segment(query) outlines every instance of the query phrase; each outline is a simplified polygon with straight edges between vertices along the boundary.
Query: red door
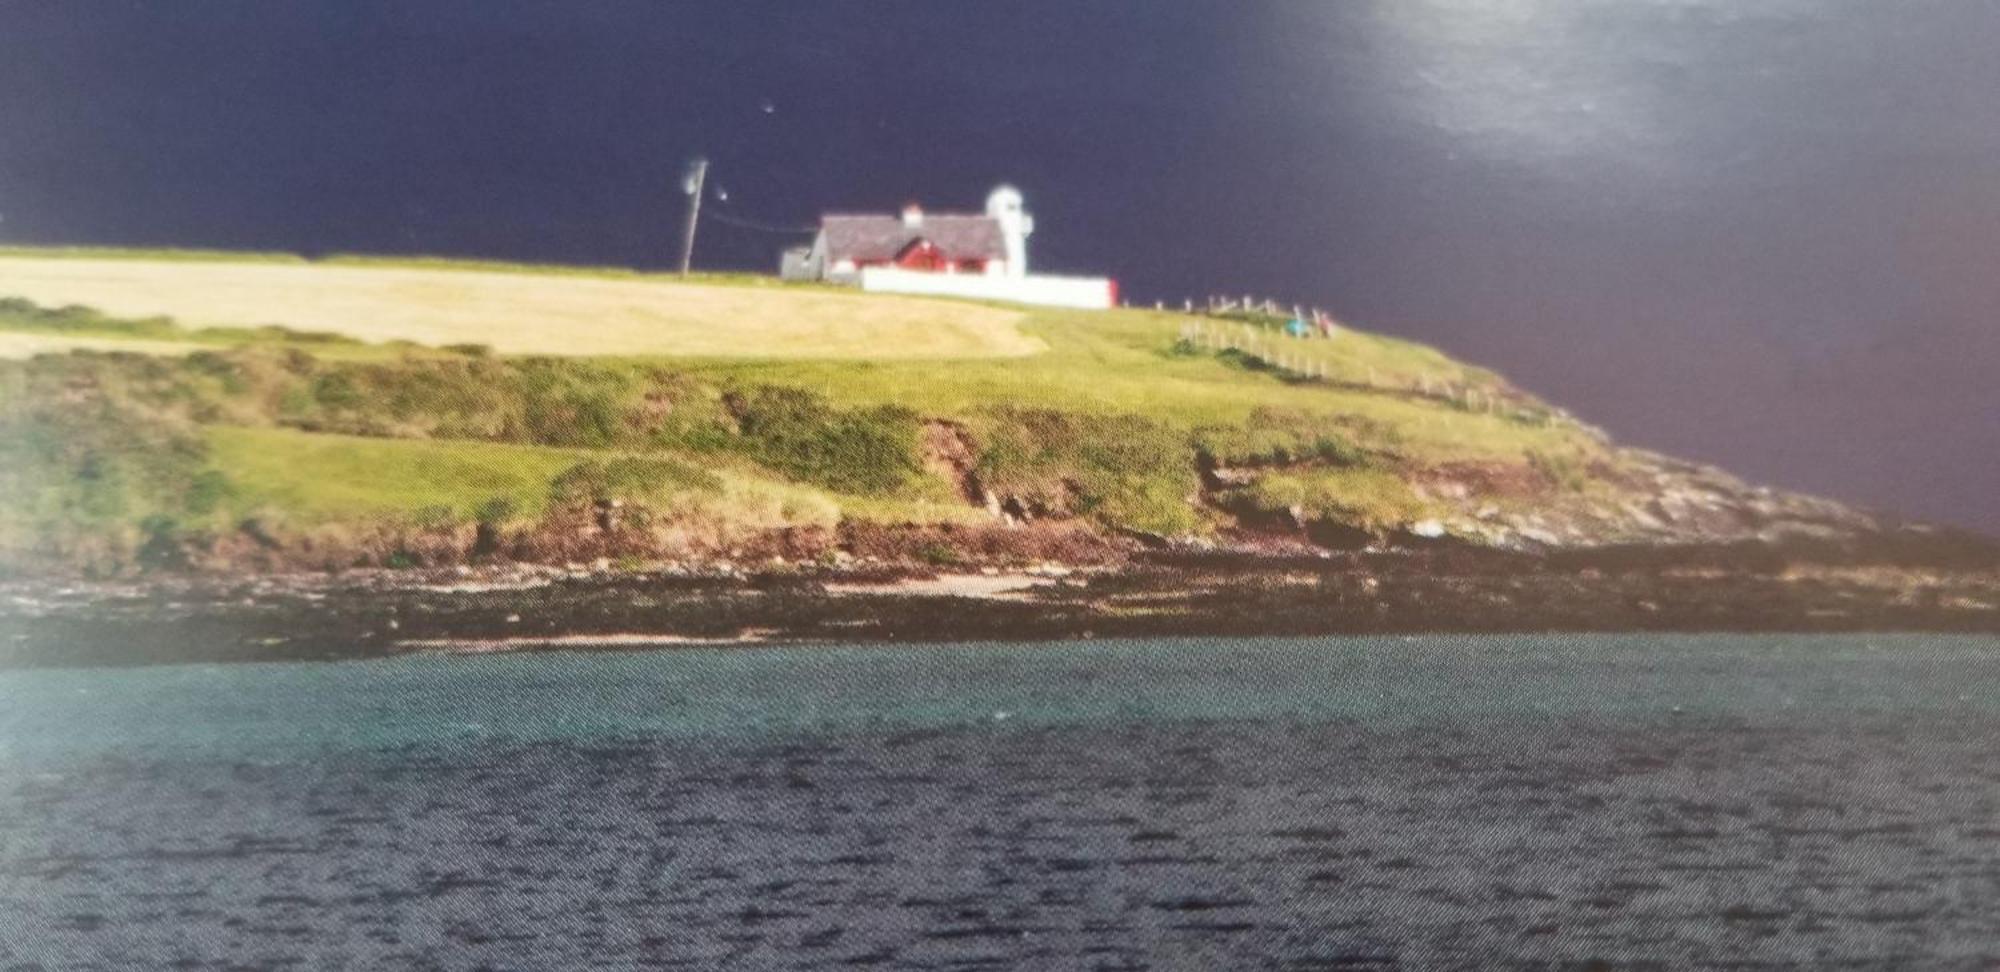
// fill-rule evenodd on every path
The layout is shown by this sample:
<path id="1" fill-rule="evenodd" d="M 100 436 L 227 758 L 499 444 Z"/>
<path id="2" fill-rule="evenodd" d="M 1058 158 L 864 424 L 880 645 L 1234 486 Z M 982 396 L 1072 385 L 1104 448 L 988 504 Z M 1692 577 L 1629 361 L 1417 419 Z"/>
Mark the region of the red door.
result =
<path id="1" fill-rule="evenodd" d="M 907 246 L 897 257 L 896 264 L 905 269 L 930 272 L 943 272 L 949 269 L 949 261 L 943 252 L 936 245 L 925 239 L 918 239 Z"/>

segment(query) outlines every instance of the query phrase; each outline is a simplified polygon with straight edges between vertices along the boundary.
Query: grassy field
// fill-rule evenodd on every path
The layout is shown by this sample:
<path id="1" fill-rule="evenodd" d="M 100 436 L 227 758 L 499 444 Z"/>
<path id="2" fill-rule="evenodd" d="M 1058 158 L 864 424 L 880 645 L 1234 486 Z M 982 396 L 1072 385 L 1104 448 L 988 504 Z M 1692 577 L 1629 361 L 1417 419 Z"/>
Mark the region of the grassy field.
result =
<path id="1" fill-rule="evenodd" d="M 1348 329 L 1331 339 L 1288 340 L 1263 321 L 1220 321 L 1146 310 L 1078 312 L 880 296 L 745 277 L 683 281 L 613 269 L 527 268 L 439 261 L 0 250 L 0 561 L 23 550 L 66 551 L 93 535 L 92 562 L 114 564 L 157 537 L 225 533 L 246 517 L 298 526 L 508 520 L 529 526 L 582 484 L 665 521 L 746 528 L 991 522 L 967 484 L 1042 516 L 1167 537 L 1209 534 L 1245 516 L 1283 515 L 1387 532 L 1451 512 L 1419 483 L 1437 475 L 1580 489 L 1614 454 L 1597 435 L 1481 370 L 1414 343 Z M 1266 470 L 1256 487 L 1206 496 L 1202 463 Z"/>
<path id="2" fill-rule="evenodd" d="M 282 326 L 296 330 L 334 332 L 373 342 L 404 340 L 430 345 L 483 344 L 505 353 L 583 355 L 649 355 L 851 359 L 1021 356 L 1043 348 L 1017 329 L 1023 315 L 1016 311 L 959 302 L 861 295 L 815 288 L 761 288 L 637 275 L 528 273 L 446 263 L 231 261 L 219 259 L 158 260 L 81 254 L 34 256 L 17 251 L 0 255 L 0 296 L 25 298 L 45 307 L 85 305 L 117 318 L 169 317 L 189 328 Z"/>
<path id="3" fill-rule="evenodd" d="M 1276 411 L 1314 417 L 1329 424 L 1368 425 L 1393 436 L 1399 449 L 1427 461 L 1518 457 L 1533 449 L 1564 451 L 1584 447 L 1586 436 L 1573 425 L 1528 423 L 1383 391 L 1288 379 L 1242 367 L 1226 357 L 1180 349 L 1175 338 L 1185 319 L 1172 313 L 1133 310 L 1111 312 L 1035 311 L 1024 330 L 1049 344 L 1049 352 L 1017 361 L 956 361 L 951 363 L 794 361 L 772 362 L 708 361 L 686 363 L 691 370 L 725 381 L 781 383 L 822 390 L 835 402 L 855 406 L 892 404 L 935 415 L 972 415 L 995 403 L 1013 403 L 1103 414 L 1139 414 L 1179 429 L 1241 424 L 1255 413 Z M 1427 347 L 1350 332 L 1318 354 L 1359 356 L 1385 382 L 1416 386 L 1425 375 L 1490 383 L 1496 378 L 1467 378 L 1471 371 Z"/>
<path id="4" fill-rule="evenodd" d="M 428 509 L 442 509 L 461 519 L 473 516 L 483 504 L 500 501 L 525 516 L 543 512 L 554 477 L 590 457 L 588 452 L 491 443 L 408 441 L 306 433 L 293 430 L 216 427 L 205 436 L 214 465 L 231 471 L 232 505 L 242 512 L 274 507 L 311 522 L 363 516 L 413 514 Z"/>
<path id="5" fill-rule="evenodd" d="M 1256 411 L 1273 409 L 1366 422 L 1395 433 L 1400 448 L 1431 461 L 1518 456 L 1528 450 L 1574 451 L 1581 437 L 1573 426 L 1524 423 L 1402 393 L 1421 388 L 1499 389 L 1499 378 L 1417 344 L 1349 329 L 1333 340 L 1290 341 L 1267 329 L 1138 309 L 1108 313 L 1002 309 L 983 305 L 781 286 L 756 277 L 693 284 L 602 268 L 525 268 L 475 262 L 347 257 L 314 263 L 267 253 L 237 262 L 229 254 L 0 250 L 0 298 L 25 297 L 41 306 L 83 305 L 103 313 L 54 332 L 0 315 L 0 358 L 71 348 L 167 352 L 173 339 L 218 346 L 305 341 L 316 355 L 339 358 L 390 358 L 453 344 L 484 344 L 499 352 L 608 357 L 641 364 L 661 360 L 721 382 L 777 383 L 811 389 L 846 407 L 896 405 L 933 415 L 963 415 L 1000 402 L 1109 414 L 1140 413 L 1180 428 L 1241 422 Z M 1184 340 L 1190 328 L 1326 367 L 1336 383 L 1298 382 L 1244 368 L 1236 359 Z M 641 293 L 655 296 L 660 308 L 625 307 L 600 319 L 587 312 Z M 325 335 L 344 335 L 374 343 L 326 342 Z M 120 321 L 169 317 L 143 329 Z"/>

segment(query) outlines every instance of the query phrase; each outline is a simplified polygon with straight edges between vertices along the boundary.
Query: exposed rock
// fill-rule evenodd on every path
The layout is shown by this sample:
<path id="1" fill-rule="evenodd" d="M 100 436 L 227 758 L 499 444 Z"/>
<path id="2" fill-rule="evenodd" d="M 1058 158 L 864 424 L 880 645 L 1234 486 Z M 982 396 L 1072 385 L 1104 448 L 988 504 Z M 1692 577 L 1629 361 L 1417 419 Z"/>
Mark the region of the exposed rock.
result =
<path id="1" fill-rule="evenodd" d="M 958 423 L 940 420 L 925 422 L 921 435 L 921 446 L 926 467 L 931 473 L 952 482 L 958 495 L 968 503 L 984 509 L 996 519 L 1005 516 L 1000 498 L 984 487 L 977 474 L 979 448 L 968 430 Z"/>

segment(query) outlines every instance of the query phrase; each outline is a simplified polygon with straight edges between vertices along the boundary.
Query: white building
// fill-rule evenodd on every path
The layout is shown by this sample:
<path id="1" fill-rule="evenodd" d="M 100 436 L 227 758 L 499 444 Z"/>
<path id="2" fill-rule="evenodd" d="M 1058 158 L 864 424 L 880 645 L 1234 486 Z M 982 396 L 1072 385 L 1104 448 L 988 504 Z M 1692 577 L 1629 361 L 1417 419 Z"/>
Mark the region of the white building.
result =
<path id="1" fill-rule="evenodd" d="M 1106 278 L 1057 277 L 1028 274 L 1027 240 L 1036 229 L 1019 190 L 1002 185 L 989 194 L 984 214 L 931 214 L 912 203 L 900 214 L 826 214 L 813 245 L 785 252 L 780 271 L 784 279 L 856 284 L 868 291 L 929 294 L 1097 309 L 1116 306 L 1116 283 Z"/>

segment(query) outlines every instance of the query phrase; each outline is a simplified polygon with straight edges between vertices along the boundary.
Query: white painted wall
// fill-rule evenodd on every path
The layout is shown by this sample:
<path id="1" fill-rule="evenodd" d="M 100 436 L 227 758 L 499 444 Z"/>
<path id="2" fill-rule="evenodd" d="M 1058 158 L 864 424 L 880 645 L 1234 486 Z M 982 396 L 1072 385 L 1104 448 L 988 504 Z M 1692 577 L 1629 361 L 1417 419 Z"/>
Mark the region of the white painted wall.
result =
<path id="1" fill-rule="evenodd" d="M 950 296 L 1082 309 L 1110 309 L 1115 303 L 1115 284 L 1107 278 L 1068 277 L 1037 275 L 1019 277 L 921 272 L 885 267 L 866 267 L 859 272 L 862 290 L 872 292 Z"/>

